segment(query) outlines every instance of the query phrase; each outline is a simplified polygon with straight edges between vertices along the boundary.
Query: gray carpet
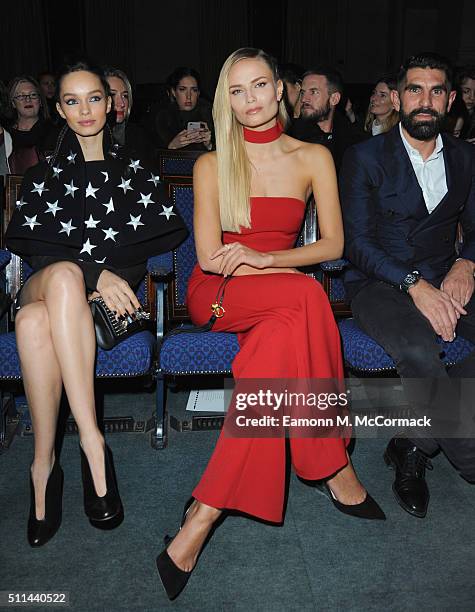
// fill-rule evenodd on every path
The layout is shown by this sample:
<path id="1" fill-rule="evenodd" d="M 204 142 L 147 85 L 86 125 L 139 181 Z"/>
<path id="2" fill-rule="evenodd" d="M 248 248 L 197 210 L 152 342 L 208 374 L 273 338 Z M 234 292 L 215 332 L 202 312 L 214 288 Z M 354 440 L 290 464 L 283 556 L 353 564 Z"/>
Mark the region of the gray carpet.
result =
<path id="1" fill-rule="evenodd" d="M 114 454 L 126 519 L 115 531 L 102 532 L 90 526 L 83 512 L 77 437 L 66 436 L 61 460 L 65 475 L 63 522 L 59 533 L 44 548 L 30 549 L 25 538 L 29 499 L 28 468 L 32 455 L 32 437 L 16 438 L 10 450 L 0 458 L 0 590 L 70 591 L 71 611 L 150 611 L 163 609 L 217 611 L 310 611 L 317 610 L 394 611 L 473 610 L 475 600 L 474 569 L 475 488 L 459 478 L 443 456 L 434 459 L 435 471 L 427 473 L 432 499 L 425 521 L 411 517 L 396 504 L 391 491 L 392 473 L 382 462 L 383 439 L 359 440 L 352 459 L 362 480 L 387 513 L 387 522 L 366 522 L 340 514 L 327 499 L 292 475 L 284 526 L 271 526 L 239 516 L 229 517 L 215 533 L 181 597 L 170 604 L 157 577 L 155 557 L 162 549 L 162 535 L 175 533 L 183 505 L 206 464 L 217 437 L 217 432 L 171 433 L 167 450 L 152 451 L 147 434 L 112 434 L 107 438 Z M 110 397 L 106 413 L 151 415 L 151 396 Z M 185 402 L 184 395 L 176 394 L 171 402 Z"/>

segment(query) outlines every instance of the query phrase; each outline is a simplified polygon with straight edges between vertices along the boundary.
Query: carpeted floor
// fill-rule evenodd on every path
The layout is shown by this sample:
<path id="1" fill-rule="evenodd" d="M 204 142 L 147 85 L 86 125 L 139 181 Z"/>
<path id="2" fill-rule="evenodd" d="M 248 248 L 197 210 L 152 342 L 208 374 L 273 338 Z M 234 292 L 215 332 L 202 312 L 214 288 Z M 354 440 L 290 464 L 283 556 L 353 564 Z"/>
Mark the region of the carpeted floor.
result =
<path id="1" fill-rule="evenodd" d="M 152 451 L 147 434 L 109 434 L 108 441 L 113 451 L 126 515 L 124 523 L 114 531 L 102 532 L 91 527 L 83 513 L 77 436 L 66 436 L 61 461 L 65 474 L 62 529 L 44 548 L 30 549 L 25 536 L 29 500 L 28 469 L 32 454 L 32 437 L 16 438 L 10 450 L 0 458 L 0 590 L 69 591 L 72 610 L 81 612 L 126 610 L 131 611 L 179 610 L 194 611 L 337 611 L 474 610 L 475 595 L 474 567 L 475 488 L 459 478 L 443 456 L 434 459 L 435 470 L 427 473 L 432 500 L 425 520 L 411 517 L 396 504 L 391 489 L 393 473 L 383 464 L 382 455 L 386 439 L 359 440 L 352 457 L 360 478 L 385 510 L 387 522 L 367 522 L 340 514 L 324 496 L 292 475 L 284 526 L 272 526 L 238 516 L 228 517 L 212 538 L 180 599 L 170 604 L 157 577 L 155 557 L 162 549 L 162 535 L 175 533 L 183 505 L 206 464 L 216 440 L 217 432 L 172 433 L 166 451 Z M 130 415 L 131 399 L 117 395 L 106 410 Z M 134 396 L 133 403 L 148 416 L 151 396 Z M 178 393 L 171 402 L 185 401 Z"/>

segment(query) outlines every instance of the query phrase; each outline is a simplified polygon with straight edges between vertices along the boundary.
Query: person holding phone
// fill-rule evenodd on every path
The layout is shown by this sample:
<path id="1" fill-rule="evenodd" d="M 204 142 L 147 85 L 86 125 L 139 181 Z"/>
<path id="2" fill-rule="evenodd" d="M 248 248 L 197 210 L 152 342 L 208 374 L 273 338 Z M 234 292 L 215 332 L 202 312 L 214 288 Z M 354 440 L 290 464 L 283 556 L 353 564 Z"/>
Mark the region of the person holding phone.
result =
<path id="1" fill-rule="evenodd" d="M 155 122 L 155 128 L 159 147 L 171 149 L 204 150 L 212 150 L 214 139 L 213 135 L 214 131 L 210 104 L 200 97 L 200 74 L 191 67 L 179 67 L 174 70 L 167 80 L 167 84 L 170 94 L 170 104 L 158 113 Z"/>

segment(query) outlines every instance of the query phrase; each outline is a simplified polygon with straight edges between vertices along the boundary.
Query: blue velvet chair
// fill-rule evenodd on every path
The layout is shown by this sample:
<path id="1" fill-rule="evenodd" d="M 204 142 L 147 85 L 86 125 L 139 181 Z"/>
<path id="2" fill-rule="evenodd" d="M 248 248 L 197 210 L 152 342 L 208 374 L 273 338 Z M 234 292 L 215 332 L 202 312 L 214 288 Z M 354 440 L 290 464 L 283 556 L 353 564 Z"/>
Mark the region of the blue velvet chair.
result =
<path id="1" fill-rule="evenodd" d="M 156 316 L 157 327 L 152 331 L 143 331 L 125 340 L 109 351 L 98 349 L 96 364 L 96 381 L 115 380 L 122 379 L 130 381 L 137 380 L 150 387 L 156 377 L 156 355 L 157 343 L 161 341 L 163 330 L 163 302 L 164 286 L 168 279 L 168 272 L 171 268 L 171 253 L 152 258 L 147 262 L 148 279 L 142 283 L 137 295 L 143 304 L 149 302 Z M 21 372 L 14 331 L 0 333 L 0 390 L 2 394 L 2 407 L 6 400 L 6 396 L 21 388 Z M 152 448 L 163 448 L 166 443 L 163 424 L 163 403 L 157 399 L 156 405 L 155 426 L 151 436 Z M 12 256 L 11 266 L 20 278 L 19 285 L 27 277 L 30 271 L 17 256 Z M 0 450 L 5 446 L 6 416 L 2 409 L 2 424 L 0 428 Z M 9 251 L 0 250 L 0 270 L 4 271 L 10 259 Z M 8 274 L 9 282 L 12 285 L 12 275 Z"/>
<path id="2" fill-rule="evenodd" d="M 191 183 L 193 172 L 193 167 L 196 160 L 206 151 L 173 150 L 164 149 L 158 150 L 159 170 L 159 174 L 162 180 L 167 182 L 172 181 L 178 181 L 182 182 L 188 179 Z"/>
<path id="3" fill-rule="evenodd" d="M 343 351 L 346 366 L 357 375 L 368 375 L 396 373 L 395 365 L 392 359 L 378 343 L 360 329 L 353 318 L 349 317 L 351 310 L 347 301 L 342 278 L 342 271 L 348 262 L 342 259 L 332 262 L 327 262 L 321 266 L 326 271 L 324 284 L 335 314 L 338 319 L 338 325 L 342 339 Z M 440 351 L 443 362 L 448 366 L 453 365 L 468 355 L 474 348 L 471 342 L 458 335 L 454 342 L 445 342 L 440 340 Z"/>

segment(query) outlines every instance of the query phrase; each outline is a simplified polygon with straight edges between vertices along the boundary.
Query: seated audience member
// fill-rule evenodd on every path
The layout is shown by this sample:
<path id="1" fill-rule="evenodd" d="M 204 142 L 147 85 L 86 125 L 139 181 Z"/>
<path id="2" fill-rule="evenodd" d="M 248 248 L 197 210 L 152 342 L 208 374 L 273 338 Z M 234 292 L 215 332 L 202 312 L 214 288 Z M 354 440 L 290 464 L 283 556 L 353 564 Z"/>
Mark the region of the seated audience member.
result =
<path id="1" fill-rule="evenodd" d="M 128 78 L 124 72 L 118 69 L 112 68 L 105 69 L 105 75 L 108 82 L 113 103 L 113 109 L 111 113 L 112 120 L 110 124 L 112 129 L 115 142 L 122 146 L 126 146 L 130 153 L 144 159 L 149 163 L 152 163 L 154 158 L 154 148 L 150 137 L 144 128 L 130 121 L 133 99 L 131 84 Z"/>
<path id="2" fill-rule="evenodd" d="M 336 112 L 336 107 L 340 100 L 343 90 L 343 81 L 339 72 L 330 67 L 321 66 L 307 71 L 303 76 L 301 91 L 301 108 L 299 118 L 294 121 L 290 131 L 292 136 L 302 141 L 321 144 L 327 147 L 332 154 L 338 173 L 345 150 L 350 146 L 365 139 L 365 135 L 356 127 L 352 125 L 344 115 Z"/>
<path id="3" fill-rule="evenodd" d="M 304 71 L 303 67 L 292 63 L 288 63 L 280 66 L 279 69 L 279 75 L 284 84 L 284 100 L 289 117 L 298 118 L 300 111 L 300 94 L 302 78 Z"/>
<path id="4" fill-rule="evenodd" d="M 444 122 L 441 128 L 441 132 L 450 134 L 458 138 L 460 138 L 465 124 L 468 120 L 468 114 L 459 89 L 457 88 L 457 94 L 451 107 L 445 118 Z"/>
<path id="5" fill-rule="evenodd" d="M 9 84 L 9 97 L 14 113 L 13 124 L 9 130 L 13 140 L 13 151 L 10 157 L 10 167 L 13 174 L 24 174 L 29 167 L 33 166 L 49 152 L 53 150 L 57 132 L 49 118 L 48 106 L 37 82 L 32 76 L 18 76 Z"/>
<path id="6" fill-rule="evenodd" d="M 473 432 L 473 403 L 467 407 L 456 393 L 461 378 L 475 378 L 475 351 L 447 371 L 441 359 L 441 347 L 437 339 L 452 342 L 457 334 L 475 343 L 475 303 L 474 290 L 475 248 L 475 161 L 472 146 L 439 131 L 455 96 L 452 86 L 452 71 L 446 59 L 430 52 L 408 58 L 398 74 L 397 91 L 390 92 L 393 104 L 400 113 L 400 123 L 381 136 L 356 145 L 347 151 L 340 176 L 341 195 L 345 230 L 346 255 L 352 264 L 345 274 L 345 284 L 355 319 L 360 327 L 380 344 L 394 360 L 410 405 L 416 414 L 431 417 L 431 428 L 405 431 L 406 437 L 393 438 L 385 451 L 385 461 L 395 468 L 394 493 L 399 504 L 409 513 L 422 519 L 426 514 L 430 493 L 425 480 L 425 469 L 430 464 L 429 457 L 441 449 L 465 479 L 475 482 L 475 439 Z M 464 242 L 459 254 L 455 248 L 455 238 L 459 221 L 464 231 Z M 471 417 L 460 426 L 458 411 L 468 408 Z M 449 425 L 439 428 L 441 421 L 447 421 Z"/>
<path id="7" fill-rule="evenodd" d="M 396 90 L 397 88 L 395 77 L 387 75 L 381 77 L 377 82 L 372 92 L 364 126 L 365 131 L 374 136 L 388 131 L 399 122 L 399 113 L 395 108 L 391 99 L 391 91 Z"/>
<path id="8" fill-rule="evenodd" d="M 460 137 L 465 140 L 475 143 L 475 66 L 471 66 L 461 70 L 458 78 L 461 95 L 466 111 L 464 123 L 461 132 Z"/>
<path id="9" fill-rule="evenodd" d="M 9 163 L 8 159 L 12 151 L 12 140 L 10 134 L 5 129 L 4 125 L 6 124 L 8 115 L 8 94 L 4 85 L 0 80 L 0 178 L 0 185 L 3 184 L 4 178 L 6 175 L 10 173 Z"/>
<path id="10" fill-rule="evenodd" d="M 47 105 L 50 119 L 55 125 L 63 124 L 62 120 L 56 109 L 56 98 L 55 94 L 56 88 L 56 79 L 53 73 L 47 71 L 41 73 L 38 77 L 38 82 Z"/>
<path id="11" fill-rule="evenodd" d="M 155 122 L 155 129 L 158 136 L 158 144 L 161 148 L 193 150 L 211 150 L 213 146 L 213 124 L 210 104 L 200 98 L 200 74 L 192 68 L 186 67 L 179 67 L 168 77 L 167 82 L 171 97 L 169 105 L 158 112 Z M 196 124 L 202 124 L 201 128 Z"/>

